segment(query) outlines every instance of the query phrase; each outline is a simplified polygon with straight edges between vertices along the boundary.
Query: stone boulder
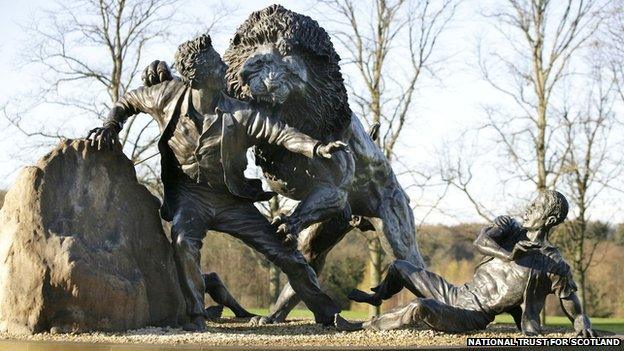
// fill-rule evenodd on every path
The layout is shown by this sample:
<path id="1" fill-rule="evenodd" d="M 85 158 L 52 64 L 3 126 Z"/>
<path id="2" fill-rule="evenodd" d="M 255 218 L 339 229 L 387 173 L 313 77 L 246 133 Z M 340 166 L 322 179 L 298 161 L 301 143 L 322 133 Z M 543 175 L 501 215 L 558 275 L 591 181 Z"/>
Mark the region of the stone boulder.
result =
<path id="1" fill-rule="evenodd" d="M 182 322 L 185 307 L 179 286 L 170 244 L 163 231 L 158 212 L 159 202 L 145 187 L 138 183 L 132 162 L 119 150 L 98 151 L 81 140 L 67 140 L 62 142 L 36 165 L 24 168 L 7 195 L 0 214 L 0 330 L 15 333 L 55 332 L 118 331 L 152 325 L 156 326 L 175 325 Z"/>

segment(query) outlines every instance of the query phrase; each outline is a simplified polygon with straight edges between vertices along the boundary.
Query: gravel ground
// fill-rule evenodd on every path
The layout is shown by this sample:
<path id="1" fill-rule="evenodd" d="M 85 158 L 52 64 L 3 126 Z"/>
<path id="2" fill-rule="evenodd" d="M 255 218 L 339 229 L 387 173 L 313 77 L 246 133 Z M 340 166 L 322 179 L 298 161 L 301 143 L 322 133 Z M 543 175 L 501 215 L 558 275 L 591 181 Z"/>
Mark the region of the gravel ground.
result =
<path id="1" fill-rule="evenodd" d="M 46 333 L 17 336 L 0 332 L 0 340 L 47 341 L 80 342 L 114 344 L 147 344 L 170 345 L 199 344 L 218 346 L 293 346 L 409 346 L 466 345 L 465 337 L 500 337 L 504 336 L 521 337 L 514 326 L 506 324 L 492 324 L 485 331 L 463 334 L 448 334 L 420 328 L 405 329 L 382 332 L 364 331 L 345 333 L 315 325 L 311 320 L 298 320 L 287 323 L 254 327 L 245 322 L 222 319 L 217 322 L 208 322 L 208 331 L 201 333 L 189 333 L 180 329 L 168 328 L 147 328 L 129 331 L 124 333 L 103 333 L 55 334 Z M 546 328 L 549 337 L 569 337 L 573 336 L 569 329 Z"/>

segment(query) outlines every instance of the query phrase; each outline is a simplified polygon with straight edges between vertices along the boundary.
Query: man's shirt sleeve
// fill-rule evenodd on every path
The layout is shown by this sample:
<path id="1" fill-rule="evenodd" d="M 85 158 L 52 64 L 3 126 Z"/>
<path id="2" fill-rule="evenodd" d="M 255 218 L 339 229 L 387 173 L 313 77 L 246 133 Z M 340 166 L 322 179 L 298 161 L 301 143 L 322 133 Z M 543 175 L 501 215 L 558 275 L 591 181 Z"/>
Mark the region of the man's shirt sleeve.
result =
<path id="1" fill-rule="evenodd" d="M 166 96 L 171 94 L 173 85 L 171 82 L 163 82 L 163 83 L 148 87 L 142 86 L 136 89 L 126 92 L 123 97 L 119 99 L 115 105 L 121 107 L 130 115 L 141 113 L 146 113 L 152 115 L 160 113 L 163 108 L 163 103 L 167 100 Z"/>
<path id="2" fill-rule="evenodd" d="M 237 111 L 238 114 L 249 114 L 242 118 L 246 120 L 247 134 L 254 139 L 264 141 L 270 144 L 282 146 L 292 152 L 304 155 L 309 158 L 314 158 L 314 149 L 319 143 L 319 141 L 307 135 L 302 133 L 279 120 L 262 114 L 260 112 L 247 110 L 245 111 Z"/>

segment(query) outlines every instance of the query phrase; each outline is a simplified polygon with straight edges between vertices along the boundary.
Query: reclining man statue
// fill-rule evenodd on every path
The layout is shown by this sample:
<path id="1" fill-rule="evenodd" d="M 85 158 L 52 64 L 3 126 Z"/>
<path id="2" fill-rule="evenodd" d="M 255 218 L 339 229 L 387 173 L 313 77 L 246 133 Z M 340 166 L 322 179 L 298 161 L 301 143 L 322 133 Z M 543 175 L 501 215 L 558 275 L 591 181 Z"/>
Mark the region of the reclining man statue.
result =
<path id="1" fill-rule="evenodd" d="M 492 225 L 484 228 L 474 242 L 476 249 L 487 256 L 476 268 L 473 280 L 461 286 L 454 286 L 436 274 L 415 266 L 407 261 L 397 260 L 391 264 L 385 277 L 380 285 L 371 289 L 375 293 L 369 294 L 359 290 L 353 290 L 348 297 L 352 300 L 377 305 L 406 288 L 418 297 L 413 302 L 363 323 L 350 323 L 338 319 L 338 329 L 347 330 L 369 329 L 376 330 L 390 330 L 422 321 L 432 329 L 448 332 L 463 332 L 483 329 L 494 320 L 495 315 L 507 312 L 512 315 L 519 329 L 526 335 L 540 335 L 541 329 L 539 316 L 547 295 L 553 293 L 559 297 L 563 310 L 572 322 L 579 336 L 588 337 L 596 336 L 589 319 L 584 313 L 575 292 L 576 288 L 570 269 L 557 249 L 548 242 L 549 231 L 566 219 L 568 211 L 568 203 L 564 196 L 556 191 L 543 191 L 525 210 L 522 227 L 509 216 L 498 216 Z"/>
<path id="2" fill-rule="evenodd" d="M 213 49 L 210 36 L 202 35 L 179 46 L 175 58 L 175 65 L 183 80 L 171 80 L 149 87 L 143 87 L 128 92 L 116 103 L 103 127 L 93 129 L 88 136 L 99 148 L 114 144 L 127 118 L 140 112 L 149 113 L 158 123 L 162 134 L 158 143 L 162 167 L 161 176 L 164 187 L 164 197 L 161 218 L 172 222 L 172 235 L 175 260 L 190 322 L 183 327 L 187 330 L 205 330 L 206 313 L 204 307 L 205 283 L 200 270 L 200 249 L 207 230 L 215 230 L 233 235 L 264 255 L 287 275 L 291 285 L 314 315 L 318 323 L 333 324 L 335 314 L 340 312 L 339 306 L 320 289 L 315 272 L 307 263 L 300 252 L 284 245 L 276 230 L 252 203 L 268 199 L 274 194 L 263 192 L 260 179 L 249 180 L 243 176 L 247 165 L 246 150 L 256 142 L 261 141 L 280 146 L 310 158 L 319 157 L 330 158 L 332 153 L 344 149 L 345 143 L 333 142 L 326 145 L 286 125 L 273 115 L 253 108 L 247 103 L 227 97 L 224 92 L 224 76 L 226 67 L 218 53 Z"/>

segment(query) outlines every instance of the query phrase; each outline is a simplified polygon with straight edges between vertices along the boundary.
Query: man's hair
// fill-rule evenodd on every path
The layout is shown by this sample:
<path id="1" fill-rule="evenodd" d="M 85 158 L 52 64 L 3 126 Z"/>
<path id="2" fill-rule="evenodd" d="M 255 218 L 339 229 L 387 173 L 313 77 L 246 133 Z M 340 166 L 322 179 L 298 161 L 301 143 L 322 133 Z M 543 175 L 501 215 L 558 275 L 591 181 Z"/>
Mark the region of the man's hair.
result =
<path id="1" fill-rule="evenodd" d="M 569 205 L 567 200 L 564 195 L 557 191 L 553 190 L 546 190 L 541 193 L 540 197 L 543 205 L 545 217 L 553 216 L 556 218 L 556 222 L 552 225 L 555 226 L 560 224 L 566 219 L 569 209 Z"/>
<path id="2" fill-rule="evenodd" d="M 212 46 L 211 37 L 207 34 L 203 34 L 193 39 L 185 42 L 178 47 L 174 60 L 174 66 L 180 75 L 183 81 L 187 84 L 194 87 L 202 84 L 209 78 L 211 69 L 210 64 L 210 55 Z"/>

